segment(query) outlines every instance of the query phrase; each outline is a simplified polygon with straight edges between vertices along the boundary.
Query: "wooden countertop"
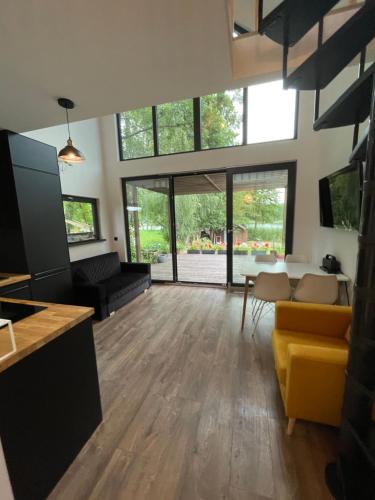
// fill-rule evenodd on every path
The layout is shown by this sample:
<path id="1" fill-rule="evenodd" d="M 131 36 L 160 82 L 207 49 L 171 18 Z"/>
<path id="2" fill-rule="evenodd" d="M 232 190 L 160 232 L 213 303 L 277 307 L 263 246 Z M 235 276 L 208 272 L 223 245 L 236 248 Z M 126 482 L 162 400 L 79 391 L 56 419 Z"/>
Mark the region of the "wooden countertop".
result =
<path id="1" fill-rule="evenodd" d="M 0 287 L 4 287 L 10 285 L 20 282 L 31 280 L 31 275 L 27 274 L 24 275 L 22 274 L 1 273 L 0 271 L 0 278 L 7 278 L 5 279 L 0 279 Z"/>
<path id="2" fill-rule="evenodd" d="M 13 324 L 17 351 L 10 356 L 0 362 L 0 372 L 1 372 L 26 357 L 30 354 L 94 314 L 94 308 L 40 302 L 24 300 L 9 299 L 1 297 L 0 302 L 9 302 L 43 306 L 47 308 L 32 315 Z M 8 332 L 5 329 L 0 331 L 0 357 L 12 350 Z"/>

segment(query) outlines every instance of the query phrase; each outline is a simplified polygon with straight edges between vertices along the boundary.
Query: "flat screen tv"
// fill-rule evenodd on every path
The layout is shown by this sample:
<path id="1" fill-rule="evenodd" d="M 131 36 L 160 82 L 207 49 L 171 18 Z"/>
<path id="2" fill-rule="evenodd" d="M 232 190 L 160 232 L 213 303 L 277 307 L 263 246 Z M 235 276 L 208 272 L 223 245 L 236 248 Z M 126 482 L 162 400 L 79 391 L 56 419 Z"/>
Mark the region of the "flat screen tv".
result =
<path id="1" fill-rule="evenodd" d="M 361 165 L 355 164 L 346 167 L 330 175 L 319 180 L 320 214 L 320 220 L 321 226 L 349 230 L 358 230 L 360 218 L 361 200 L 362 174 Z"/>

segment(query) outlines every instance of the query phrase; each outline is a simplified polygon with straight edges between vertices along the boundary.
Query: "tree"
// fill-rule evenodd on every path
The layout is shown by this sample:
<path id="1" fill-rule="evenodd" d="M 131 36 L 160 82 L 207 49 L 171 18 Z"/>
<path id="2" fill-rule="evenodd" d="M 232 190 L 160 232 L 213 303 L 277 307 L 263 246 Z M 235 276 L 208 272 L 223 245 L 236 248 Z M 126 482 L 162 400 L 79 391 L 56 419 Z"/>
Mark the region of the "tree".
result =
<path id="1" fill-rule="evenodd" d="M 121 112 L 120 123 L 120 131 L 122 143 L 123 158 L 128 159 L 146 156 L 152 156 L 154 153 L 154 149 L 152 125 L 152 108 L 142 108 L 122 113 Z"/>
<path id="2" fill-rule="evenodd" d="M 275 189 L 259 189 L 252 191 L 238 191 L 234 193 L 233 205 L 234 213 L 234 221 L 236 225 L 247 225 L 251 222 L 254 226 L 255 231 L 259 222 L 268 223 L 282 222 L 283 206 L 279 200 L 279 192 Z"/>
<path id="3" fill-rule="evenodd" d="M 63 207 L 64 205 L 64 213 L 67 227 L 67 231 L 69 234 L 74 233 L 87 233 L 93 231 L 93 219 L 92 204 L 86 202 L 70 201 L 64 200 Z"/>
<path id="4" fill-rule="evenodd" d="M 217 233 L 226 229 L 226 193 L 210 193 L 208 194 L 202 194 L 198 196 L 197 217 L 198 223 L 200 228 L 211 232 L 212 233 Z"/>
<path id="5" fill-rule="evenodd" d="M 186 244 L 199 236 L 199 222 L 197 214 L 197 208 L 198 202 L 197 195 L 193 194 L 194 195 L 180 195 L 175 197 L 176 227 L 176 233 L 177 239 L 186 245 Z"/>
<path id="6" fill-rule="evenodd" d="M 238 88 L 237 90 L 208 95 L 201 98 L 201 121 L 202 147 L 207 149 L 234 145 L 238 145 L 242 143 L 241 131 L 243 90 Z"/>

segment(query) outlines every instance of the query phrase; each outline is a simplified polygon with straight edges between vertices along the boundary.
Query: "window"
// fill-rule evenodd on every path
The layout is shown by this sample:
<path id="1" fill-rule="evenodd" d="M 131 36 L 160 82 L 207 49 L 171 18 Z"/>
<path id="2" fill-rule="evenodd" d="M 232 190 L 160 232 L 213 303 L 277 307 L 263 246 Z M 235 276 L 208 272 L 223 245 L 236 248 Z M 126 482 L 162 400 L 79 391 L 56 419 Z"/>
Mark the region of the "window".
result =
<path id="1" fill-rule="evenodd" d="M 238 89 L 209 95 L 205 96 L 201 98 L 201 133 L 202 149 L 210 149 L 238 145 L 243 144 L 243 89 Z"/>
<path id="2" fill-rule="evenodd" d="M 159 154 L 167 154 L 179 152 L 188 152 L 194 150 L 193 99 L 188 99 L 157 106 L 157 122 L 159 145 Z"/>
<path id="3" fill-rule="evenodd" d="M 150 107 L 124 112 L 118 115 L 119 119 L 119 135 L 121 146 L 121 159 L 130 159 L 142 157 L 153 156 L 154 154 L 153 128 L 152 117 L 152 108 Z"/>
<path id="4" fill-rule="evenodd" d="M 92 198 L 87 198 L 65 195 L 63 195 L 63 203 L 65 220 L 68 243 L 71 244 L 76 244 L 89 241 L 100 240 L 98 217 L 97 200 Z"/>
<path id="5" fill-rule="evenodd" d="M 282 80 L 262 84 L 254 85 L 248 87 L 248 95 L 247 114 L 248 118 L 247 127 L 247 144 L 251 144 L 255 143 L 291 139 L 295 138 L 296 92 L 294 89 L 284 90 Z"/>
<path id="6" fill-rule="evenodd" d="M 297 99 L 297 91 L 293 89 L 284 90 L 282 80 L 267 83 L 254 85 L 244 88 L 225 91 L 200 97 L 178 101 L 121 113 L 117 115 L 120 152 L 121 160 L 204 150 L 265 142 L 296 139 Z"/>

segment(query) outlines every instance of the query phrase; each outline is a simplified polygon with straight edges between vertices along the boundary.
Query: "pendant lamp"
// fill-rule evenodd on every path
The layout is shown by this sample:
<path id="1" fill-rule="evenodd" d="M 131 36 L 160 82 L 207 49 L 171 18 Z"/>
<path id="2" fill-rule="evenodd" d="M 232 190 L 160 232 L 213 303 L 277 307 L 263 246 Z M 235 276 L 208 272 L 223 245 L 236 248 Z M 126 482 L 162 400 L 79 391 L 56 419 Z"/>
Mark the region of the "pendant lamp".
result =
<path id="1" fill-rule="evenodd" d="M 73 146 L 72 140 L 70 136 L 70 128 L 68 110 L 75 108 L 74 102 L 69 99 L 65 98 L 58 98 L 58 104 L 66 110 L 66 118 L 68 130 L 68 136 L 67 145 L 61 149 L 58 155 L 58 159 L 70 164 L 81 163 L 85 161 L 83 153 Z"/>

